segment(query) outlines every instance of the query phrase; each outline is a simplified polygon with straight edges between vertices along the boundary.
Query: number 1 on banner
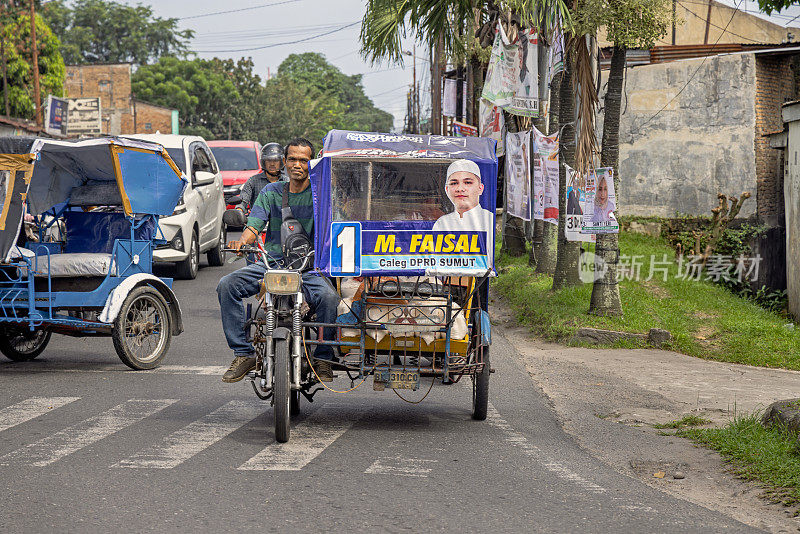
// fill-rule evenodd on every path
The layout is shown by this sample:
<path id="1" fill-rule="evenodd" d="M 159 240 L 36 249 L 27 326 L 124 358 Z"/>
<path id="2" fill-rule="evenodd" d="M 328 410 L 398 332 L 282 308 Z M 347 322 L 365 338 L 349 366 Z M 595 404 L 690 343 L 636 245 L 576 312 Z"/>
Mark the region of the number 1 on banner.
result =
<path id="1" fill-rule="evenodd" d="M 361 224 L 357 222 L 333 222 L 331 225 L 331 247 L 330 274 L 333 276 L 359 276 L 361 273 Z"/>

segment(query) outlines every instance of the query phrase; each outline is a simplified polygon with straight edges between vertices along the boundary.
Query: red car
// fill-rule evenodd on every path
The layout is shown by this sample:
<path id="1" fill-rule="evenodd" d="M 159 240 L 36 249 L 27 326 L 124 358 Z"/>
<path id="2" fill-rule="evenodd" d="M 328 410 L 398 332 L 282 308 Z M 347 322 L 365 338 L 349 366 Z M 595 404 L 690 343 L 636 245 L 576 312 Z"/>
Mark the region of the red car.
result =
<path id="1" fill-rule="evenodd" d="M 240 193 L 241 188 L 249 177 L 262 171 L 260 160 L 261 145 L 257 142 L 253 141 L 216 140 L 207 142 L 220 168 L 223 181 L 223 191 L 227 204 L 227 199 Z M 234 206 L 228 205 L 228 209 Z"/>

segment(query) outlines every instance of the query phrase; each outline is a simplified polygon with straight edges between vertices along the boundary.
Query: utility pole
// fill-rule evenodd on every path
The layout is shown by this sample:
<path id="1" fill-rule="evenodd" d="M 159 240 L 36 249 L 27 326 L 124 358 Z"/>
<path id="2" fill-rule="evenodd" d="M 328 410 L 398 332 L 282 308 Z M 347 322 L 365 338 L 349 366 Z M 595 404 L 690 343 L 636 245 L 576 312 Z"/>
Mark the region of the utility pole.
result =
<path id="1" fill-rule="evenodd" d="M 436 42 L 432 50 L 432 59 L 431 63 L 432 75 L 431 84 L 432 90 L 431 111 L 432 133 L 436 135 L 441 135 L 442 131 L 441 124 L 442 120 L 441 97 L 441 55 L 443 44 L 441 36 Z"/>
<path id="2" fill-rule="evenodd" d="M 413 84 L 412 88 L 413 92 L 412 101 L 413 131 L 412 133 L 417 134 L 419 133 L 419 121 L 418 98 L 418 91 L 416 73 L 416 49 L 414 44 L 412 51 L 412 59 L 413 69 L 412 67 Z"/>
<path id="3" fill-rule="evenodd" d="M 4 98 L 5 108 L 5 115 L 10 117 L 10 107 L 8 93 L 7 68 L 7 62 L 5 52 L 4 40 L 0 35 L 0 57 L 2 61 L 3 92 Z M 3 15 L 5 15 L 5 6 L 6 5 L 2 4 L 3 10 Z"/>
<path id="4" fill-rule="evenodd" d="M 34 0 L 30 0 L 31 26 L 32 49 L 33 67 L 35 116 L 37 125 L 42 126 L 40 87 L 39 82 L 38 55 L 38 49 L 36 36 L 35 19 L 35 13 Z"/>

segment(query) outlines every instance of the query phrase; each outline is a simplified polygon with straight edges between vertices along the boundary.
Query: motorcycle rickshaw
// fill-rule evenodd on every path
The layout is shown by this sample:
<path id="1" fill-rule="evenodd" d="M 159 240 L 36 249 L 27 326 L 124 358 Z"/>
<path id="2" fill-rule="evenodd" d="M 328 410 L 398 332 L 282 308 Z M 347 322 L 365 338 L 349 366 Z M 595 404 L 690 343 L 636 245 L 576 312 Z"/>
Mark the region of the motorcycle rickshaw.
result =
<path id="1" fill-rule="evenodd" d="M 0 352 L 15 362 L 31 360 L 43 352 L 53 333 L 79 337 L 110 336 L 120 360 L 133 369 L 150 369 L 158 366 L 168 351 L 171 337 L 183 331 L 180 305 L 171 288 L 173 280 L 152 275 L 152 251 L 158 244 L 158 216 L 173 213 L 187 182 L 166 151 L 158 144 L 115 138 L 91 139 L 77 142 L 14 137 L 0 138 Z"/>
<path id="2" fill-rule="evenodd" d="M 318 380 L 311 357 L 317 344 L 335 345 L 340 356 L 333 370 L 350 378 L 352 391 L 371 378 L 374 391 L 392 390 L 402 398 L 402 390 L 430 391 L 435 383 L 452 384 L 466 378 L 472 381 L 472 418 L 483 421 L 487 415 L 491 326 L 488 313 L 488 280 L 493 274 L 493 266 L 497 163 L 494 141 L 487 139 L 333 131 L 326 136 L 320 158 L 310 161 L 310 178 L 315 207 L 314 268 L 318 274 L 331 277 L 342 299 L 336 324 L 312 321 L 303 305 L 301 268 L 297 265 L 267 270 L 255 314 L 249 305 L 247 329 L 256 349 L 257 368 L 248 374 L 256 394 L 274 405 L 276 440 L 285 443 L 290 437 L 290 417 L 299 413 L 301 396 L 311 401 L 317 392 L 331 388 Z M 470 194 L 445 188 L 448 169 L 455 160 L 473 177 Z M 473 201 L 472 217 L 456 212 L 456 204 Z M 269 265 L 269 259 L 258 243 L 244 252 L 257 253 Z M 335 341 L 323 338 L 324 328 L 336 328 Z M 236 212 L 230 211 L 228 224 L 234 225 Z"/>

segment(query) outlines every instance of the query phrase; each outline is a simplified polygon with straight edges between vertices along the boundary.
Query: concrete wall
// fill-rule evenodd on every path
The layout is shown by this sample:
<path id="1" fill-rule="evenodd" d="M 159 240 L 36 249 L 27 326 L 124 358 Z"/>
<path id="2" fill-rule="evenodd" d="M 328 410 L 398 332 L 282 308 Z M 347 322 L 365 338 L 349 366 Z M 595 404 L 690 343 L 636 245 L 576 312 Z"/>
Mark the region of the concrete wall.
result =
<path id="1" fill-rule="evenodd" d="M 748 216 L 755 212 L 756 181 L 755 152 L 756 110 L 756 62 L 753 54 L 739 54 L 680 61 L 629 68 L 627 76 L 620 129 L 620 213 L 628 215 L 652 215 L 670 217 L 676 214 L 710 215 L 710 210 L 717 205 L 717 193 L 736 194 L 749 190 L 754 197 L 745 203 L 739 216 Z M 605 87 L 606 71 L 600 88 Z M 597 127 L 603 127 L 601 117 Z"/>
<path id="2" fill-rule="evenodd" d="M 785 28 L 764 19 L 740 10 L 735 13 L 732 7 L 712 1 L 707 44 L 754 43 L 779 44 L 785 42 L 800 42 L 800 28 L 794 27 Z M 689 2 L 680 2 L 676 4 L 676 14 L 682 22 L 675 26 L 676 39 L 674 45 L 696 45 L 705 43 L 706 20 L 708 13 L 708 3 L 702 0 L 696 0 Z M 670 27 L 665 35 L 656 42 L 656 46 L 672 45 L 672 28 Z M 599 32 L 598 40 L 601 47 L 610 46 L 605 36 L 605 32 Z M 727 26 L 727 31 L 723 31 Z"/>
<path id="3" fill-rule="evenodd" d="M 786 152 L 784 186 L 786 237 L 786 277 L 789 311 L 796 319 L 800 319 L 800 154 L 800 119 L 788 123 L 789 137 Z"/>

